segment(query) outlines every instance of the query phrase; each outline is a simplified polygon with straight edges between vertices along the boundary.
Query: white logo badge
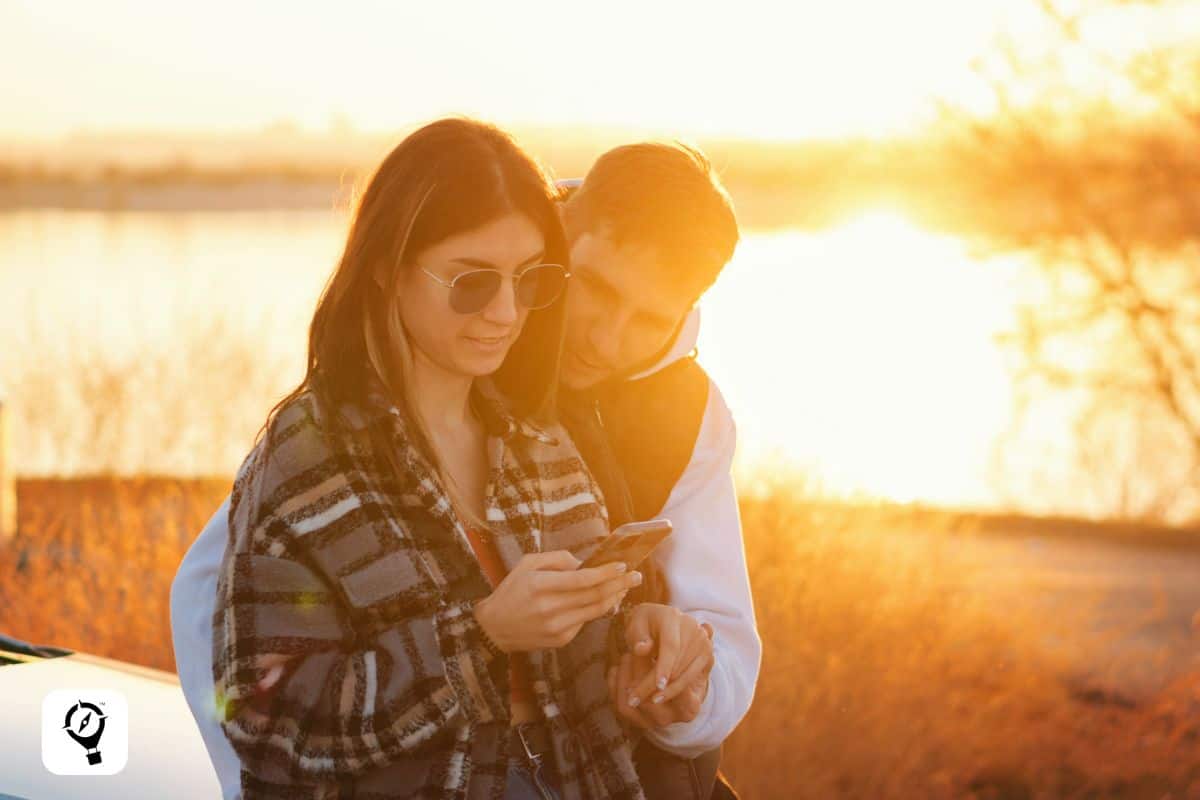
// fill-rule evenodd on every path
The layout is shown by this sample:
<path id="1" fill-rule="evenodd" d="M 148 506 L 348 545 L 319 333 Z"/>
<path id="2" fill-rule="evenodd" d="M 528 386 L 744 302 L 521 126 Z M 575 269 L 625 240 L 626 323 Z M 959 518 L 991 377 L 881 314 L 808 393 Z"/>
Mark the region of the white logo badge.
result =
<path id="1" fill-rule="evenodd" d="M 114 689 L 56 689 L 44 697 L 42 707 L 42 761 L 47 770 L 57 775 L 113 775 L 125 768 L 128 758 L 128 707 L 124 695 Z"/>

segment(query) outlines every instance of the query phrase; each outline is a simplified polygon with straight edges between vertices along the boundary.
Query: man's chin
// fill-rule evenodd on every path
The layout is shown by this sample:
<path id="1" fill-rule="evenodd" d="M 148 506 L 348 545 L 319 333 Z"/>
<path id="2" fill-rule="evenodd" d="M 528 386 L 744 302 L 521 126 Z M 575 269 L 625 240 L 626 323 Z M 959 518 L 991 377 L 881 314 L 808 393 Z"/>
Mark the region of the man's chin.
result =
<path id="1" fill-rule="evenodd" d="M 560 382 L 571 391 L 583 391 L 592 388 L 601 382 L 606 376 L 599 371 L 578 363 L 574 357 L 566 356 L 560 375 Z"/>
<path id="2" fill-rule="evenodd" d="M 564 370 L 560 376 L 560 382 L 566 389 L 577 392 L 589 389 L 595 385 L 599 381 L 583 376 L 575 375 Z"/>

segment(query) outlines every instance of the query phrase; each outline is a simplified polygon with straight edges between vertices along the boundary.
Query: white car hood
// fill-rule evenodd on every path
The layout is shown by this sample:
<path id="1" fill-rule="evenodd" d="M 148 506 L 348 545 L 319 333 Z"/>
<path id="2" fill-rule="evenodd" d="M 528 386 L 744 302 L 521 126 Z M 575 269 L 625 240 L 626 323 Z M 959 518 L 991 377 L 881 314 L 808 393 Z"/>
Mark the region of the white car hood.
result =
<path id="1" fill-rule="evenodd" d="M 76 652 L 71 655 L 0 666 L 0 699 L 4 703 L 0 721 L 0 798 L 8 796 L 29 800 L 159 800 L 221 800 L 219 782 L 175 674 Z M 59 776 L 44 767 L 41 754 L 41 714 L 43 697 L 52 690 L 69 688 L 111 689 L 123 694 L 128 704 L 129 720 L 128 763 L 119 774 L 106 776 Z"/>

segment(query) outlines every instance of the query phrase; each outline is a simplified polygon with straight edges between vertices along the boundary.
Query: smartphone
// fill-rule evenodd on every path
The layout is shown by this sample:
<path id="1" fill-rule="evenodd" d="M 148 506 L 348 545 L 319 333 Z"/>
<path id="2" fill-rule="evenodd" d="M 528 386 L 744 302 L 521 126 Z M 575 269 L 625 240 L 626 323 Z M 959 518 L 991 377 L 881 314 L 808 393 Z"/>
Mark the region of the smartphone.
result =
<path id="1" fill-rule="evenodd" d="M 619 527 L 600 543 L 590 556 L 583 563 L 580 568 L 588 568 L 619 561 L 623 561 L 631 571 L 635 568 L 672 532 L 672 523 L 666 519 L 657 519 L 649 521 L 629 523 Z"/>

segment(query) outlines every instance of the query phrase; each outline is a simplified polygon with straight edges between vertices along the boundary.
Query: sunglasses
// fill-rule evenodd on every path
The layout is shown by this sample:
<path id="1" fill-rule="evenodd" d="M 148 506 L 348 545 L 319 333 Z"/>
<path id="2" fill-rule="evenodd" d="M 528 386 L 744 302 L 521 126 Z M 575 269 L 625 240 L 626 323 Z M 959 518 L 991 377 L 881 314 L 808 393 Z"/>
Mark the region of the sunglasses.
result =
<path id="1" fill-rule="evenodd" d="M 490 303 L 500 289 L 506 276 L 497 269 L 479 269 L 467 271 L 459 274 L 449 281 L 444 280 L 423 267 L 419 267 L 423 272 L 438 283 L 450 289 L 449 304 L 456 313 L 467 314 L 480 312 Z M 516 302 L 525 309 L 535 310 L 547 307 L 557 300 L 564 290 L 570 274 L 564 266 L 555 264 L 540 264 L 528 268 L 513 276 Z"/>

